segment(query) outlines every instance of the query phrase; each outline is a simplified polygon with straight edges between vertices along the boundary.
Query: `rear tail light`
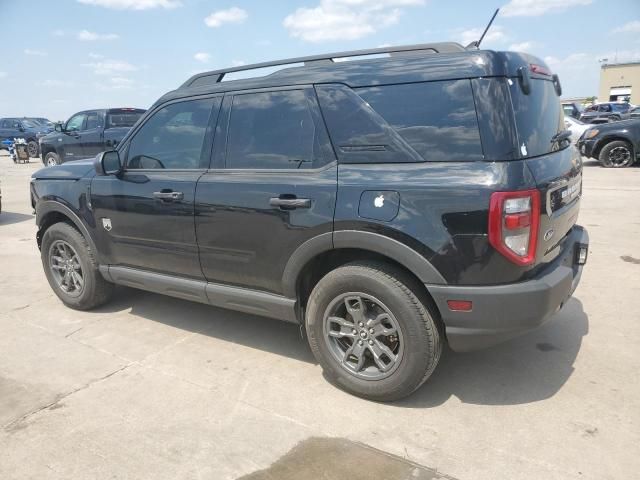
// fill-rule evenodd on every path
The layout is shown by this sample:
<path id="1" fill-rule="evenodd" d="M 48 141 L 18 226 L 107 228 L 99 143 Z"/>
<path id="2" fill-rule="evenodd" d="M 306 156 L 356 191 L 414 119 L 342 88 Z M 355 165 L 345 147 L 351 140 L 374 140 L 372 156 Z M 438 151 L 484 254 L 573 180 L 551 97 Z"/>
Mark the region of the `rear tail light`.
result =
<path id="1" fill-rule="evenodd" d="M 492 246 L 508 259 L 518 265 L 529 265 L 535 261 L 540 218 L 540 194 L 538 190 L 526 190 L 528 191 L 505 192 L 496 192 L 491 195 L 489 214 L 489 241 Z"/>

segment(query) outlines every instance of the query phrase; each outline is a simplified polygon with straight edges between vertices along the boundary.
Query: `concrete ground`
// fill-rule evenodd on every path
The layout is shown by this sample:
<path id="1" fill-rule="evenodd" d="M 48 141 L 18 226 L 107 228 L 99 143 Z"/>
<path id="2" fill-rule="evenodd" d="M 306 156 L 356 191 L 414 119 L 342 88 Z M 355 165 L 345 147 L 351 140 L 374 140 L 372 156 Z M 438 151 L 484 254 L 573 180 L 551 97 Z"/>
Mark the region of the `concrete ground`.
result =
<path id="1" fill-rule="evenodd" d="M 40 164 L 14 165 L 7 156 L 0 156 L 3 212 L 0 216 L 0 479 L 53 478 L 190 478 L 233 479 L 246 475 L 252 479 L 333 478 L 580 479 L 637 479 L 640 459 L 640 168 L 609 170 L 588 163 L 584 172 L 584 195 L 579 222 L 590 230 L 591 244 L 590 259 L 575 297 L 544 328 L 492 349 L 470 354 L 446 353 L 434 376 L 413 396 L 395 405 L 377 404 L 349 396 L 327 383 L 296 326 L 123 288 L 112 303 L 94 312 L 77 312 L 64 307 L 50 289 L 42 272 L 28 192 L 29 176 Z"/>

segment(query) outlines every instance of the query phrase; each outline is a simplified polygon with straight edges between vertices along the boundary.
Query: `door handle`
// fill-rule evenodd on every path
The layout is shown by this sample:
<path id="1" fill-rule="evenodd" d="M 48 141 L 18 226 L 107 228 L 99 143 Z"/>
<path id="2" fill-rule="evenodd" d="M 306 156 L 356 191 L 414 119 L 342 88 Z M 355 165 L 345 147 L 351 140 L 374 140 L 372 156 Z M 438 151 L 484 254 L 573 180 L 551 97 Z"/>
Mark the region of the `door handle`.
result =
<path id="1" fill-rule="evenodd" d="M 276 207 L 285 210 L 291 210 L 299 208 L 311 208 L 311 199 L 305 198 L 298 198 L 294 196 L 285 196 L 281 195 L 280 197 L 271 197 L 269 203 L 272 207 Z"/>
<path id="2" fill-rule="evenodd" d="M 184 195 L 182 192 L 166 191 L 161 191 L 159 192 L 154 192 L 153 195 L 154 198 L 167 202 L 170 202 L 184 199 Z"/>

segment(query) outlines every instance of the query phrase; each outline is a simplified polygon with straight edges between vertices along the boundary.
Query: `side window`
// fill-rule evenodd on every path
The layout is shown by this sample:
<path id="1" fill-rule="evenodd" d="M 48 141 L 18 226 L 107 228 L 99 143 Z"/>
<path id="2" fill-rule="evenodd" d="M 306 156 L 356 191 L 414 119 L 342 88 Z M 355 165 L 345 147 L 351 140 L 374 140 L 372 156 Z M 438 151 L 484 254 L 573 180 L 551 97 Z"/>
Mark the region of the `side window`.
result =
<path id="1" fill-rule="evenodd" d="M 611 106 L 607 104 L 605 104 L 600 106 L 599 110 L 603 112 L 611 112 Z"/>
<path id="2" fill-rule="evenodd" d="M 80 131 L 78 130 L 82 130 L 83 125 L 86 118 L 86 114 L 78 114 L 74 116 L 67 122 L 67 123 L 65 127 L 66 130 L 70 131 L 75 130 Z"/>
<path id="3" fill-rule="evenodd" d="M 484 159 L 471 85 L 469 80 L 455 80 L 361 88 L 356 91 L 425 161 L 471 161 Z"/>
<path id="4" fill-rule="evenodd" d="M 226 161 L 226 168 L 249 169 L 297 169 L 316 168 L 323 165 L 328 157 L 323 147 L 329 143 L 323 125 L 318 126 L 314 120 L 309 98 L 304 90 L 289 90 L 285 91 L 238 94 L 233 97 L 228 127 Z"/>
<path id="5" fill-rule="evenodd" d="M 131 141 L 128 150 L 127 169 L 196 169 L 209 167 L 210 150 L 205 147 L 210 146 L 213 130 L 209 122 L 213 106 L 216 113 L 220 105 L 220 98 L 207 98 L 209 99 L 193 100 L 170 104 L 154 113 L 137 132 Z"/>
<path id="6" fill-rule="evenodd" d="M 87 119 L 86 123 L 85 130 L 91 130 L 95 129 L 100 128 L 102 127 L 101 123 L 101 116 L 96 112 L 91 112 L 87 114 Z"/>

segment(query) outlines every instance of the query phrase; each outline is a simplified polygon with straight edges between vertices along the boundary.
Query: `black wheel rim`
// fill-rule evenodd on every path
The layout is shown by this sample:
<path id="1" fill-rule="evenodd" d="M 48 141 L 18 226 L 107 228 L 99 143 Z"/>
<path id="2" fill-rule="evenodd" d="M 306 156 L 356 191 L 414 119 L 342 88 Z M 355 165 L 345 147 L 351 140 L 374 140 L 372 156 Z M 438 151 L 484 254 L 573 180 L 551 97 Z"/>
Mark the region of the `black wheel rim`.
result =
<path id="1" fill-rule="evenodd" d="M 404 343 L 401 329 L 394 315 L 381 301 L 370 295 L 357 292 L 349 292 L 336 297 L 326 309 L 323 320 L 324 339 L 332 355 L 344 370 L 357 377 L 368 380 L 378 380 L 388 377 L 396 370 L 402 359 Z"/>
<path id="2" fill-rule="evenodd" d="M 609 152 L 608 159 L 611 165 L 618 167 L 622 166 L 626 166 L 629 162 L 631 158 L 631 151 L 626 147 L 620 146 L 614 148 Z"/>
<path id="3" fill-rule="evenodd" d="M 83 291 L 85 283 L 82 269 L 79 258 L 74 248 L 68 243 L 62 240 L 57 240 L 51 246 L 49 252 L 49 264 L 52 275 L 58 287 L 66 294 L 72 297 L 77 297 L 81 295 Z"/>
<path id="4" fill-rule="evenodd" d="M 27 148 L 28 152 L 31 157 L 36 157 L 38 154 L 38 147 L 37 143 L 33 142 L 29 142 L 27 146 Z"/>

